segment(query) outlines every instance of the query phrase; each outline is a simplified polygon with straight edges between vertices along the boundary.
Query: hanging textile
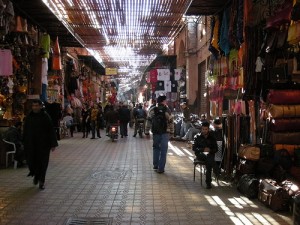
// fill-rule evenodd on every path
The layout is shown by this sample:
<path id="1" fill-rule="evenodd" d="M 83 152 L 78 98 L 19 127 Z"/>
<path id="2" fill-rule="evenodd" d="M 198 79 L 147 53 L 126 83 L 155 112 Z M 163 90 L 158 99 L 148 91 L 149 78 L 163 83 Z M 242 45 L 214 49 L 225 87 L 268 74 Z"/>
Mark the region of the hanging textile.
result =
<path id="1" fill-rule="evenodd" d="M 171 84 L 171 92 L 176 93 L 177 93 L 178 89 L 178 85 L 177 81 L 172 81 Z"/>
<path id="2" fill-rule="evenodd" d="M 175 81 L 179 81 L 181 77 L 182 73 L 182 69 L 175 69 L 174 75 L 174 79 Z"/>
<path id="3" fill-rule="evenodd" d="M 168 69 L 157 69 L 158 77 L 157 75 L 157 80 L 160 81 L 170 81 L 170 70 Z"/>
<path id="4" fill-rule="evenodd" d="M 42 83 L 48 85 L 48 76 L 47 78 L 48 74 L 48 59 L 46 58 L 42 58 L 41 74 L 42 79 Z"/>
<path id="5" fill-rule="evenodd" d="M 214 31 L 216 24 L 216 19 L 213 15 L 213 17 L 211 17 L 211 32 L 212 30 L 209 41 L 210 44 L 208 49 L 212 54 L 214 57 L 214 59 L 217 59 L 219 56 L 219 50 L 213 46 L 212 42 L 213 40 L 214 35 Z"/>
<path id="6" fill-rule="evenodd" d="M 152 83 L 156 83 L 157 81 L 157 74 L 158 76 L 157 71 L 156 69 L 152 69 L 151 71 L 150 69 L 150 82 Z"/>
<path id="7" fill-rule="evenodd" d="M 223 14 L 222 23 L 220 31 L 220 37 L 219 46 L 224 53 L 226 57 L 229 53 L 230 51 L 229 32 L 229 28 L 230 16 L 230 7 L 228 7 L 224 10 Z"/>
<path id="8" fill-rule="evenodd" d="M 13 74 L 13 59 L 12 55 L 11 50 L 7 49 L 1 49 L 0 52 L 0 76 L 9 76 Z"/>
<path id="9" fill-rule="evenodd" d="M 53 51 L 53 55 L 52 66 L 53 70 L 60 70 L 62 69 L 61 60 L 60 49 L 58 39 L 58 38 L 57 36 L 54 46 Z"/>
<path id="10" fill-rule="evenodd" d="M 165 81 L 164 83 L 165 89 L 164 87 L 166 93 L 167 92 L 171 92 L 172 91 L 171 87 L 172 89 L 172 82 L 170 81 Z"/>
<path id="11" fill-rule="evenodd" d="M 42 58 L 48 58 L 49 60 L 50 48 L 50 35 L 46 33 L 43 33 L 43 34 L 40 40 L 40 47 L 42 48 L 43 52 Z"/>

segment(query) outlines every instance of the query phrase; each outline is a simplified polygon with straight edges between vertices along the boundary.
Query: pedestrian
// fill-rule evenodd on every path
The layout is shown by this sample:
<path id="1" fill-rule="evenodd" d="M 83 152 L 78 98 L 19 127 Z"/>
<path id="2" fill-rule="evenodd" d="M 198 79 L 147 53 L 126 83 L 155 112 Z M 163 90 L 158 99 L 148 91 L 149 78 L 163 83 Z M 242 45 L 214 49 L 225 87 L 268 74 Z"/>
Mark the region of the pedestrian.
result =
<path id="1" fill-rule="evenodd" d="M 148 110 L 148 111 L 145 127 L 145 135 L 150 135 L 149 130 L 150 132 L 151 126 L 151 121 L 149 116 L 149 112 L 155 107 L 156 107 L 156 99 L 153 99 L 152 102 L 152 104 Z"/>
<path id="2" fill-rule="evenodd" d="M 192 148 L 195 153 L 197 160 L 202 161 L 204 161 L 206 166 L 206 183 L 207 187 L 205 188 L 209 189 L 213 187 L 211 185 L 212 179 L 212 168 L 217 177 L 219 174 L 217 166 L 215 162 L 215 154 L 218 150 L 217 142 L 215 138 L 214 134 L 209 131 L 210 124 L 206 121 L 205 120 L 202 124 L 201 129 L 201 133 L 196 135 L 194 141 L 193 147 Z"/>
<path id="3" fill-rule="evenodd" d="M 100 118 L 100 113 L 101 113 L 99 109 L 97 104 L 94 104 L 93 107 L 90 112 L 89 118 L 91 122 L 90 121 L 92 131 L 92 135 L 91 139 L 95 139 L 95 136 L 97 132 L 97 137 L 100 138 L 101 138 L 100 133 L 100 128 L 98 127 Z"/>
<path id="4" fill-rule="evenodd" d="M 26 154 L 28 166 L 30 171 L 28 176 L 34 176 L 33 182 L 36 186 L 39 182 L 39 187 L 41 190 L 45 189 L 45 178 L 50 156 L 50 151 L 54 151 L 58 145 L 56 136 L 53 124 L 49 115 L 44 111 L 43 107 L 43 103 L 39 100 L 33 100 L 32 105 L 32 110 L 26 118 L 24 124 L 24 134 L 23 138 L 24 142 L 24 149 Z"/>
<path id="5" fill-rule="evenodd" d="M 87 138 L 90 131 L 90 123 L 89 119 L 90 109 L 88 105 L 89 104 L 85 104 L 82 109 L 81 114 L 81 121 L 83 136 L 82 138 Z"/>
<path id="6" fill-rule="evenodd" d="M 119 110 L 120 129 L 121 137 L 122 139 L 125 135 L 126 138 L 128 135 L 128 124 L 130 120 L 130 110 L 129 110 L 127 105 L 125 102 Z"/>
<path id="7" fill-rule="evenodd" d="M 180 133 L 181 138 L 185 136 L 188 130 L 191 126 L 190 111 L 189 107 L 188 107 L 186 102 L 182 102 L 184 103 L 181 103 L 181 107 L 183 115 L 182 124 L 181 130 Z"/>
<path id="8" fill-rule="evenodd" d="M 141 104 L 139 104 L 137 109 L 133 112 L 135 126 L 134 127 L 134 133 L 133 137 L 136 137 L 139 127 L 139 124 L 142 123 L 144 128 L 145 124 L 145 120 L 147 116 L 147 114 L 145 110 L 143 109 L 143 105 Z"/>
<path id="9" fill-rule="evenodd" d="M 165 173 L 165 168 L 168 146 L 169 138 L 170 134 L 173 134 L 174 132 L 173 116 L 172 116 L 169 108 L 167 107 L 166 96 L 159 96 L 157 99 L 158 106 L 152 108 L 149 112 L 149 117 L 151 121 L 151 130 L 153 134 L 153 169 L 158 173 Z"/>
<path id="10" fill-rule="evenodd" d="M 67 115 L 63 117 L 63 121 L 65 124 L 70 133 L 70 136 L 73 137 L 74 129 L 75 128 L 74 125 L 74 121 L 73 117 L 69 114 L 65 114 Z"/>

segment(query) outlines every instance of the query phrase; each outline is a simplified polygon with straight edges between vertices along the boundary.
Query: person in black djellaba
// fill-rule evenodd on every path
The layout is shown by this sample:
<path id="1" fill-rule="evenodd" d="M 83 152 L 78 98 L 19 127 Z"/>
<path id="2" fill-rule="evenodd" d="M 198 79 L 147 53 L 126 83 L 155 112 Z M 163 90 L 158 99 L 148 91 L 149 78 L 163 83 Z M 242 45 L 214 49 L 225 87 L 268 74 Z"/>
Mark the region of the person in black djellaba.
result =
<path id="1" fill-rule="evenodd" d="M 53 124 L 50 117 L 43 108 L 43 103 L 39 100 L 33 100 L 32 105 L 32 110 L 26 118 L 24 124 L 24 136 L 23 134 L 24 148 L 25 152 L 29 169 L 29 173 L 28 176 L 34 176 L 33 182 L 35 186 L 39 183 L 39 187 L 41 190 L 45 189 L 45 179 L 46 173 L 48 166 L 50 154 L 51 151 L 54 151 L 58 144 Z"/>

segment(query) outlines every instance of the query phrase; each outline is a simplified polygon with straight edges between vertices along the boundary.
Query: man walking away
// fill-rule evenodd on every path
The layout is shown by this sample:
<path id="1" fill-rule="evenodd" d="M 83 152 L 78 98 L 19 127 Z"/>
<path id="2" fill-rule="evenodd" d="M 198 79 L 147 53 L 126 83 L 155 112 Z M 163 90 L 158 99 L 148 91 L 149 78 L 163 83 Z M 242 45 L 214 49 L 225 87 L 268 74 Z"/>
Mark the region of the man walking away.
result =
<path id="1" fill-rule="evenodd" d="M 149 132 L 151 128 L 151 121 L 149 113 L 155 106 L 156 108 L 156 99 L 153 99 L 152 101 L 152 105 L 150 107 L 148 111 L 147 119 L 146 120 L 145 131 L 145 135 L 149 135 L 150 134 Z"/>
<path id="2" fill-rule="evenodd" d="M 166 96 L 159 96 L 157 100 L 158 106 L 149 111 L 149 115 L 151 122 L 151 130 L 153 134 L 153 169 L 158 173 L 165 173 L 165 167 L 168 147 L 169 137 L 170 134 L 173 134 L 174 130 L 173 118 L 168 107 L 166 103 Z"/>
<path id="3" fill-rule="evenodd" d="M 190 109 L 188 107 L 186 102 L 182 102 L 184 103 L 181 103 L 181 106 L 183 115 L 182 128 L 181 126 L 180 136 L 183 137 L 185 136 L 188 130 L 191 126 L 190 113 Z"/>
<path id="4" fill-rule="evenodd" d="M 39 182 L 39 187 L 42 191 L 45 187 L 45 179 L 46 173 L 48 166 L 50 153 L 51 149 L 53 152 L 58 145 L 56 136 L 53 124 L 50 117 L 43 109 L 42 102 L 39 100 L 33 100 L 32 105 L 32 110 L 26 118 L 24 125 L 24 149 L 27 157 L 27 161 L 29 168 L 30 172 L 27 176 L 35 176 L 33 181 L 36 186 Z"/>
<path id="5" fill-rule="evenodd" d="M 197 158 L 197 160 L 206 162 L 206 181 L 207 189 L 209 189 L 213 186 L 211 186 L 212 176 L 211 178 L 212 169 L 214 169 L 214 173 L 218 176 L 218 169 L 215 162 L 215 154 L 218 150 L 218 148 L 216 140 L 214 136 L 209 130 L 209 126 L 210 126 L 209 122 L 203 122 L 202 125 L 201 129 L 201 133 L 196 135 L 194 140 L 193 149 Z"/>
<path id="6" fill-rule="evenodd" d="M 123 104 L 119 111 L 120 127 L 121 138 L 129 136 L 128 135 L 128 124 L 130 120 L 130 110 L 128 108 L 127 104 Z"/>

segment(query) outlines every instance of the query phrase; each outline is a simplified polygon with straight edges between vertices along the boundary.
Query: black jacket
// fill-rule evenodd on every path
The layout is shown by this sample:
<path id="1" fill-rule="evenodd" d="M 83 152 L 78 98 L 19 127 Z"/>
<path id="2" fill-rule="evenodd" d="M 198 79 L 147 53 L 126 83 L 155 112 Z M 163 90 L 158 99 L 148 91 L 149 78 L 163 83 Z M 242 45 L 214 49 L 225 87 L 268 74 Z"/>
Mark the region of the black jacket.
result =
<path id="1" fill-rule="evenodd" d="M 130 120 L 130 110 L 128 108 L 124 107 L 123 107 L 119 109 L 119 116 L 120 122 L 128 123 Z"/>
<path id="2" fill-rule="evenodd" d="M 215 154 L 218 150 L 218 148 L 216 140 L 213 134 L 211 133 L 210 132 L 207 138 L 206 138 L 201 134 L 197 134 L 195 137 L 194 143 L 193 146 L 193 150 L 197 156 L 198 151 L 199 152 L 204 152 L 204 148 L 210 148 L 210 150 L 209 154 Z"/>

